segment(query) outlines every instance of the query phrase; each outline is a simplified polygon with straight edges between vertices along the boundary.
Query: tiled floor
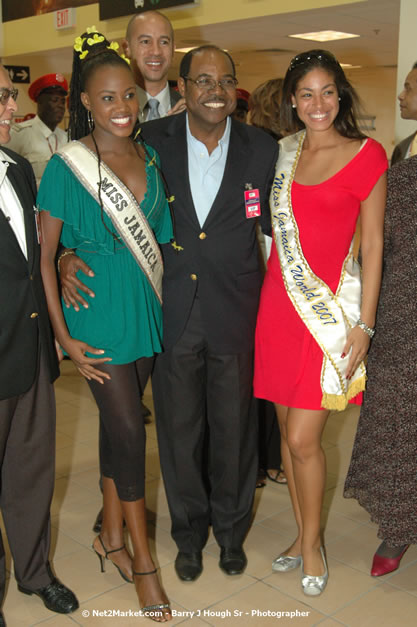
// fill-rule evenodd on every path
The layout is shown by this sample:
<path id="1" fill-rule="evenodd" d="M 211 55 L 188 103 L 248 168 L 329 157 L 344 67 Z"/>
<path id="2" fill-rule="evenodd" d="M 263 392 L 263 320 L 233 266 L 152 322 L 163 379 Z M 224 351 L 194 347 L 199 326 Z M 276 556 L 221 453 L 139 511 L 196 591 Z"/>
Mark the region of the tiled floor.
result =
<path id="1" fill-rule="evenodd" d="M 355 501 L 343 499 L 342 489 L 358 415 L 356 408 L 330 418 L 324 436 L 328 465 L 328 479 L 323 516 L 330 577 L 325 595 L 311 600 L 301 593 L 298 571 L 282 574 L 271 572 L 271 560 L 289 544 L 294 534 L 294 524 L 286 487 L 269 482 L 265 489 L 257 490 L 253 524 L 245 544 L 249 562 L 245 574 L 237 577 L 227 577 L 218 568 L 218 547 L 211 537 L 204 552 L 204 573 L 195 583 L 181 583 L 173 570 L 176 549 L 169 533 L 170 521 L 160 470 L 154 422 L 147 427 L 147 504 L 150 514 L 149 530 L 153 551 L 176 616 L 171 624 L 230 626 L 273 624 L 283 626 L 310 626 L 335 627 L 342 624 L 351 627 L 414 627 L 417 623 L 417 547 L 409 548 L 397 572 L 380 580 L 370 578 L 369 569 L 373 553 L 377 545 L 376 528 Z M 74 624 L 89 627 L 100 625 L 104 627 L 150 624 L 147 619 L 127 615 L 139 610 L 133 586 L 123 583 L 117 571 L 109 564 L 106 574 L 100 574 L 98 561 L 90 547 L 94 536 L 91 527 L 101 502 L 98 485 L 97 438 L 97 411 L 85 383 L 76 373 L 71 363 L 66 361 L 56 386 L 58 407 L 56 487 L 52 510 L 54 567 L 58 576 L 77 593 L 81 608 L 70 616 L 55 615 L 48 611 L 36 597 L 27 597 L 18 592 L 12 575 L 9 581 L 4 609 L 8 627 L 26 627 L 43 624 L 50 627 L 69 627 Z M 144 401 L 152 407 L 150 390 Z"/>

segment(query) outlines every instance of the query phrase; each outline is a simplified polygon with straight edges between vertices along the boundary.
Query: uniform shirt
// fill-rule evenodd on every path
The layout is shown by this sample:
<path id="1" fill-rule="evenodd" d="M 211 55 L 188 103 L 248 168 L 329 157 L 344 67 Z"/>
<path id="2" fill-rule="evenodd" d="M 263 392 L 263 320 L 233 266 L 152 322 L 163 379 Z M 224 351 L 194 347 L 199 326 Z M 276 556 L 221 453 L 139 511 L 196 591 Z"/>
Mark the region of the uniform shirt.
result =
<path id="1" fill-rule="evenodd" d="M 218 192 L 223 178 L 227 157 L 230 138 L 231 124 L 230 117 L 227 117 L 226 127 L 223 135 L 215 149 L 209 154 L 206 145 L 195 138 L 190 131 L 187 114 L 187 138 L 188 160 L 189 178 L 193 201 L 197 216 L 201 227 L 202 227 L 210 211 L 211 207 Z"/>
<path id="2" fill-rule="evenodd" d="M 10 163 L 17 164 L 14 160 L 6 154 L 0 149 L 0 209 L 4 214 L 14 232 L 23 253 L 27 260 L 27 248 L 23 209 L 19 199 L 10 181 L 7 176 L 7 170 Z"/>
<path id="3" fill-rule="evenodd" d="M 19 123 L 13 124 L 10 132 L 11 138 L 8 147 L 27 159 L 31 164 L 33 168 L 38 186 L 46 166 L 53 153 L 65 146 L 68 141 L 67 137 L 67 133 L 58 127 L 56 127 L 54 133 L 37 115 L 35 118 Z"/>
<path id="4" fill-rule="evenodd" d="M 157 96 L 152 96 L 143 89 L 141 87 L 137 86 L 136 90 L 139 103 L 139 114 L 138 118 L 140 122 L 145 122 L 149 114 L 149 109 L 145 108 L 147 103 L 150 98 L 156 98 L 159 102 L 159 106 L 158 111 L 161 118 L 166 116 L 169 110 L 172 108 L 171 103 L 170 90 L 168 82 L 163 90 L 156 95 Z"/>

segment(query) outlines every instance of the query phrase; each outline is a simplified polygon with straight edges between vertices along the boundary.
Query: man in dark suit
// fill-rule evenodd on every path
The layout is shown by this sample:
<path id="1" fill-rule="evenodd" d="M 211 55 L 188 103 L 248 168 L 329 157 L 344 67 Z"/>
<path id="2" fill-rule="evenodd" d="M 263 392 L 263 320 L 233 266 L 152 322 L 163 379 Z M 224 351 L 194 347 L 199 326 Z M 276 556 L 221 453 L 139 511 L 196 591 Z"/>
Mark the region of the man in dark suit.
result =
<path id="1" fill-rule="evenodd" d="M 172 26 L 168 18 L 158 11 L 146 11 L 135 15 L 130 19 L 127 29 L 126 38 L 123 42 L 123 47 L 126 55 L 131 61 L 131 65 L 137 87 L 137 93 L 140 107 L 139 118 L 141 122 L 160 118 L 183 109 L 183 102 L 179 103 L 181 98 L 180 94 L 168 85 L 168 73 L 171 66 L 174 52 L 174 35 Z"/>
<path id="2" fill-rule="evenodd" d="M 398 96 L 400 106 L 401 118 L 408 120 L 417 120 L 417 61 L 407 76 L 404 84 L 404 88 Z M 400 142 L 394 149 L 391 160 L 391 166 L 397 162 L 417 154 L 417 133 L 415 132 Z"/>
<path id="3" fill-rule="evenodd" d="M 33 171 L 28 161 L 2 146 L 0 151 L 0 446 L 1 485 L 0 492 L 0 505 L 14 563 L 14 571 L 19 590 L 27 595 L 37 594 L 49 610 L 67 614 L 79 608 L 75 595 L 53 576 L 48 559 L 50 544 L 50 507 L 54 484 L 55 454 L 55 401 L 52 383 L 59 374 L 56 349 L 51 332 L 40 272 L 40 248 L 37 236 L 34 207 L 36 187 Z M 17 94 L 4 68 L 0 65 L 0 145 L 10 140 L 10 124 L 15 111 Z M 0 605 L 3 599 L 5 588 L 5 552 L 0 535 Z M 4 624 L 4 618 L 0 611 L 0 625 Z"/>
<path id="4" fill-rule="evenodd" d="M 164 268 L 163 291 L 164 353 L 157 357 L 153 378 L 153 387 L 161 465 L 172 522 L 172 534 L 179 550 L 175 565 L 178 576 L 185 581 L 195 580 L 202 571 L 202 550 L 207 540 L 210 522 L 221 549 L 220 566 L 227 575 L 241 574 L 247 565 L 242 545 L 250 523 L 257 471 L 257 422 L 251 416 L 254 331 L 262 276 L 256 238 L 256 216 L 260 216 L 264 232 L 270 232 L 269 197 L 278 151 L 276 142 L 264 132 L 231 119 L 236 103 L 235 63 L 227 53 L 213 46 L 205 46 L 186 53 L 181 64 L 179 89 L 186 102 L 187 112 L 146 123 L 142 130 L 144 139 L 158 151 L 169 194 L 176 198 L 172 204 L 176 242 L 163 246 Z M 61 262 L 61 273 L 74 287 L 87 290 L 74 275 L 74 270 L 90 271 L 75 255 L 67 255 Z M 73 293 L 71 302 L 80 297 Z"/>
<path id="5" fill-rule="evenodd" d="M 163 281 L 164 353 L 157 357 L 153 378 L 153 388 L 162 470 L 172 522 L 172 534 L 179 550 L 176 561 L 176 572 L 182 580 L 193 581 L 202 571 L 202 550 L 207 540 L 210 521 L 220 549 L 220 568 L 229 575 L 240 574 L 246 566 L 246 557 L 242 547 L 250 522 L 257 471 L 257 424 L 251 417 L 253 347 L 254 333 L 262 275 L 259 263 L 254 215 L 259 215 L 265 231 L 270 232 L 268 197 L 277 158 L 277 143 L 265 133 L 230 119 L 236 104 L 236 84 L 234 63 L 228 54 L 214 46 L 204 46 L 189 53 L 182 60 L 178 85 L 188 112 L 143 125 L 143 137 L 158 151 L 169 191 L 175 199 L 172 205 L 175 224 L 175 244 L 163 246 L 165 272 Z M 208 440 L 208 460 L 204 456 L 206 435 Z"/>

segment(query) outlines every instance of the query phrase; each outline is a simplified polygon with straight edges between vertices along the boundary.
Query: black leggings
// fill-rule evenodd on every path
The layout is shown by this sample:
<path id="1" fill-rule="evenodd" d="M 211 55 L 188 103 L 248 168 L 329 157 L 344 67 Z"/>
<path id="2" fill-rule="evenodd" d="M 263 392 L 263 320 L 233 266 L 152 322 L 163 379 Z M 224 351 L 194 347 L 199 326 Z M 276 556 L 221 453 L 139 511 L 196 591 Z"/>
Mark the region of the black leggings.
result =
<path id="1" fill-rule="evenodd" d="M 99 369 L 111 376 L 111 381 L 105 380 L 103 385 L 93 380 L 87 381 L 100 411 L 99 453 L 100 457 L 100 466 L 102 475 L 114 480 L 119 499 L 126 501 L 134 501 L 144 497 L 145 468 L 145 450 L 146 436 L 140 402 L 143 380 L 147 377 L 149 370 L 149 362 L 153 358 L 142 358 L 134 362 L 123 365 L 100 364 Z"/>

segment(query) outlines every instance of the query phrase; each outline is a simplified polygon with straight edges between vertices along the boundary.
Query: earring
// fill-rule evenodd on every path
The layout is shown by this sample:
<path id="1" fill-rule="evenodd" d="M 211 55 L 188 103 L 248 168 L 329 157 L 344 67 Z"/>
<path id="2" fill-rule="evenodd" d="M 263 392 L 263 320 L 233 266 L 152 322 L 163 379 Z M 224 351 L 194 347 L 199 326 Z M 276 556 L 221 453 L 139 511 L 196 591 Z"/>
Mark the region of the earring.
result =
<path id="1" fill-rule="evenodd" d="M 341 101 L 341 97 L 339 97 L 338 100 Z"/>
<path id="2" fill-rule="evenodd" d="M 87 116 L 88 124 L 90 132 L 94 129 L 94 120 L 90 110 L 87 111 Z"/>
<path id="3" fill-rule="evenodd" d="M 295 109 L 296 108 L 296 104 L 292 104 L 292 108 Z"/>

